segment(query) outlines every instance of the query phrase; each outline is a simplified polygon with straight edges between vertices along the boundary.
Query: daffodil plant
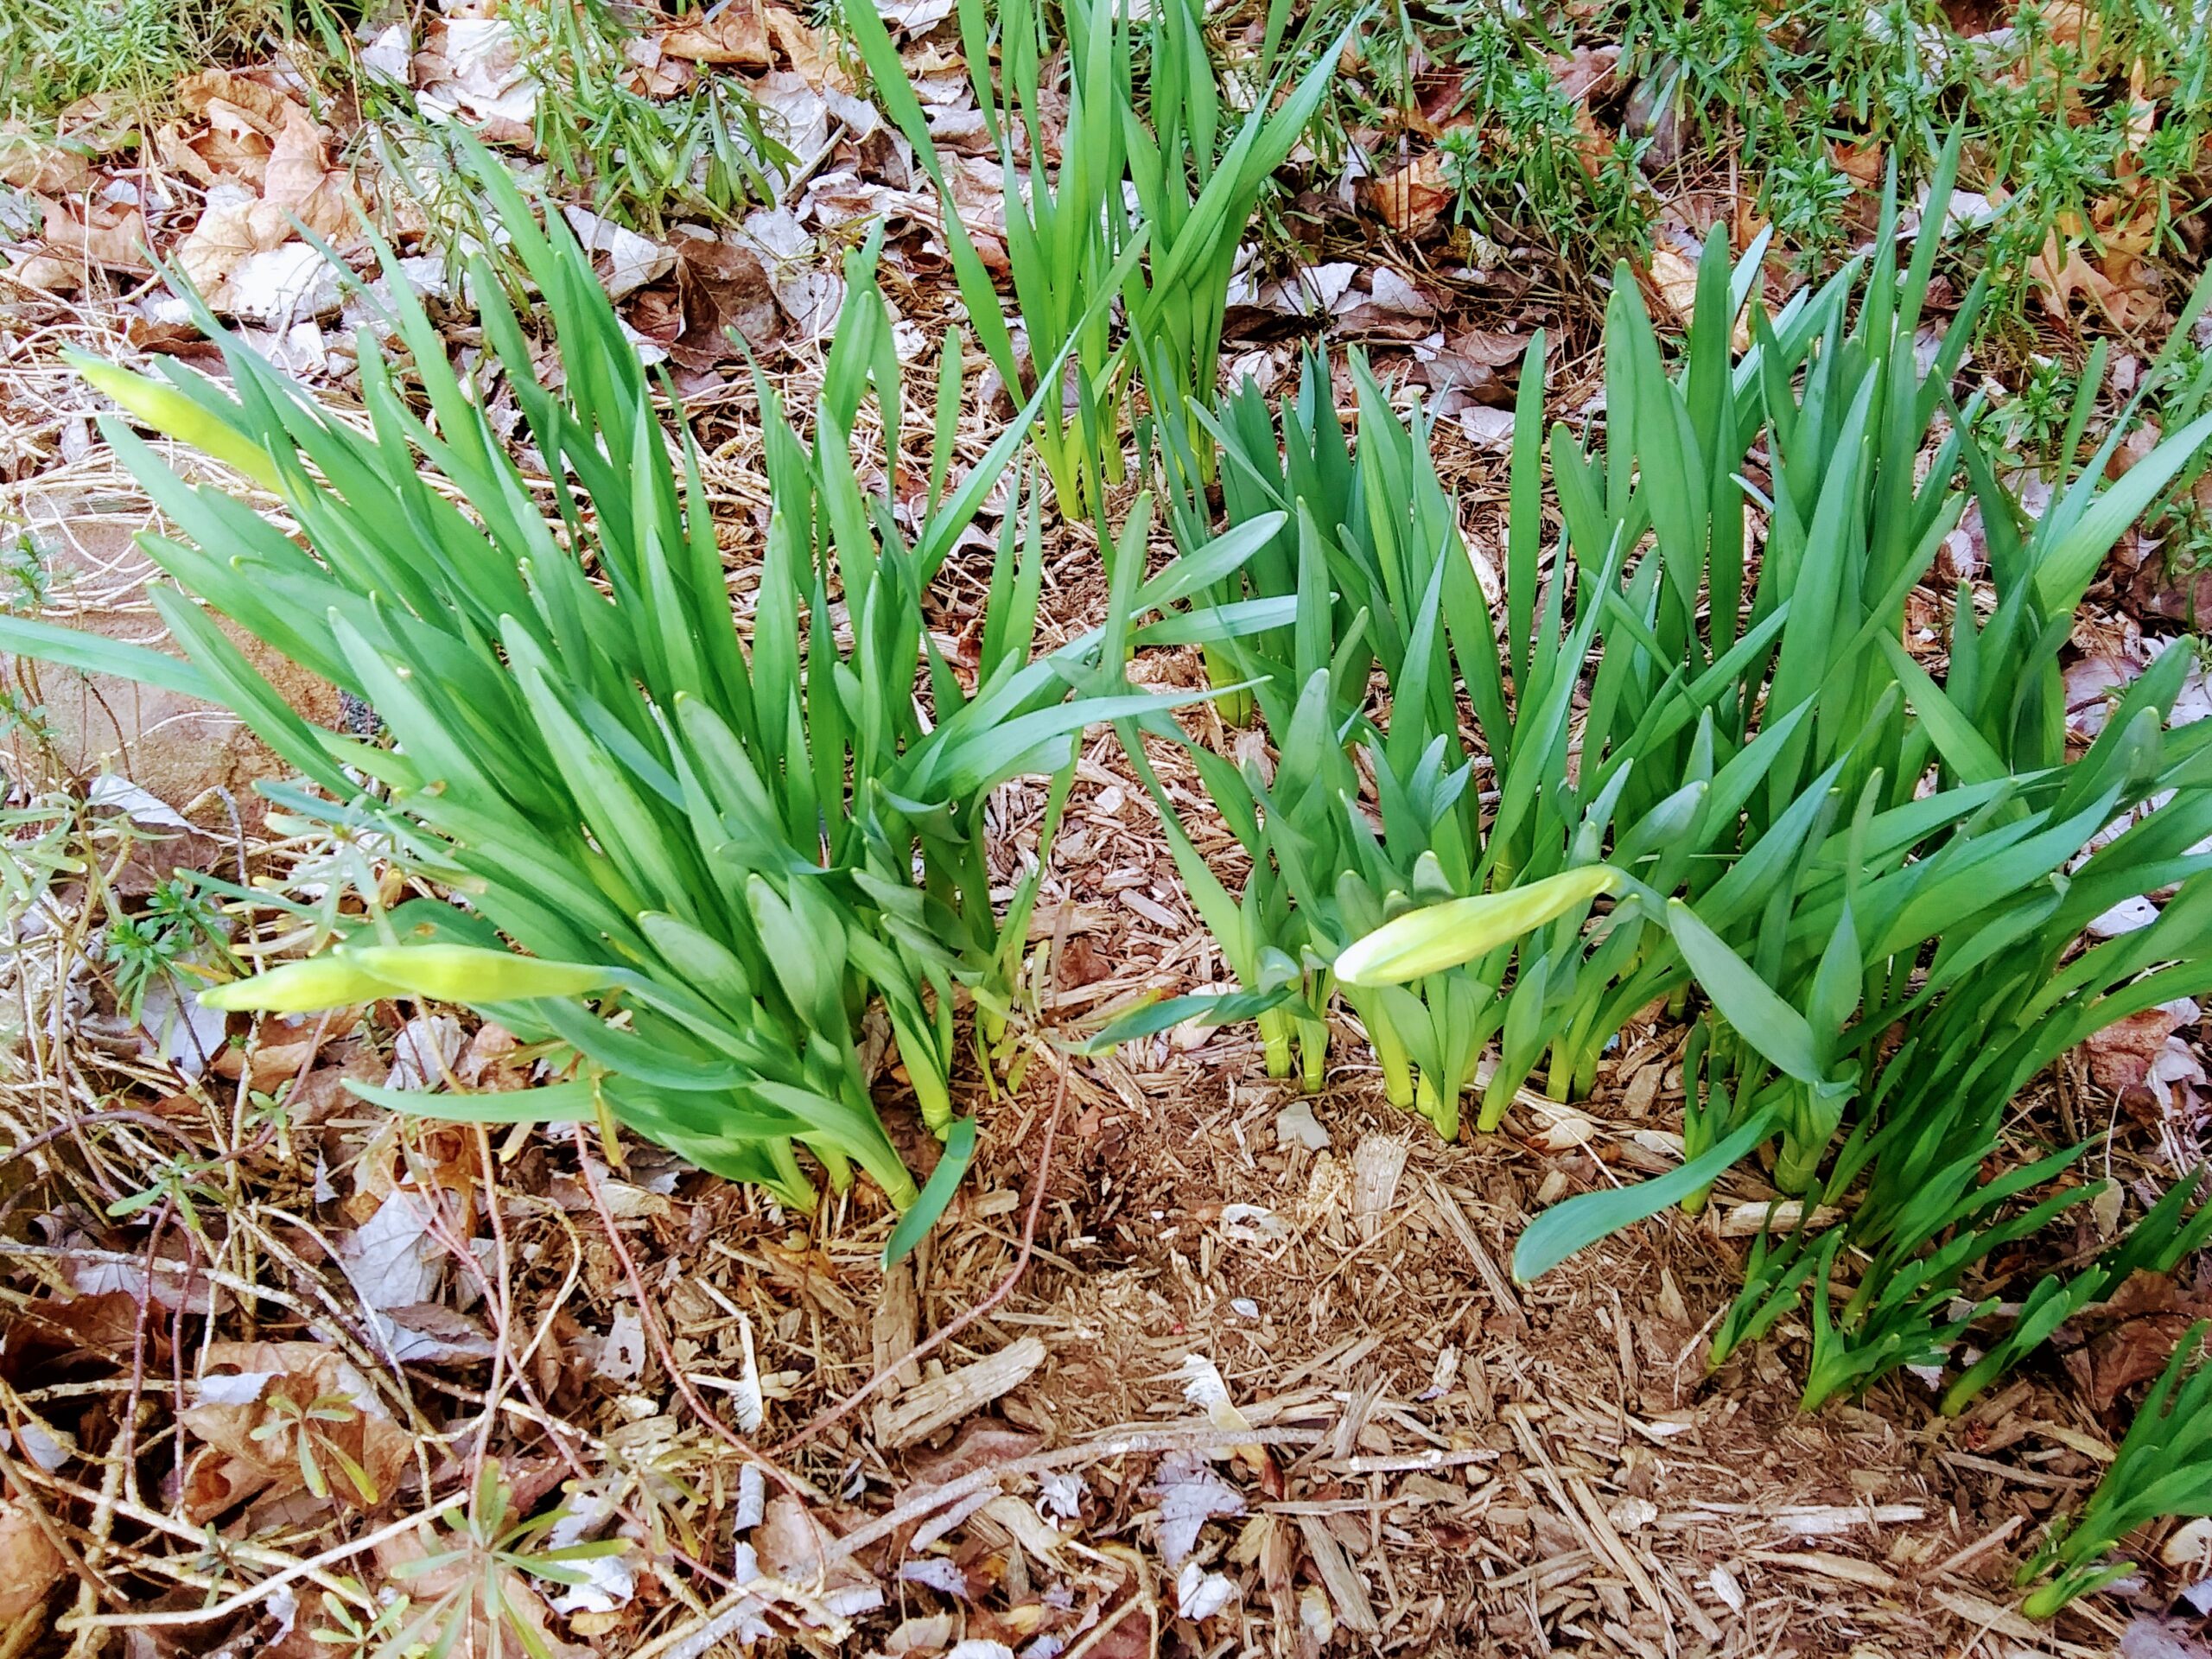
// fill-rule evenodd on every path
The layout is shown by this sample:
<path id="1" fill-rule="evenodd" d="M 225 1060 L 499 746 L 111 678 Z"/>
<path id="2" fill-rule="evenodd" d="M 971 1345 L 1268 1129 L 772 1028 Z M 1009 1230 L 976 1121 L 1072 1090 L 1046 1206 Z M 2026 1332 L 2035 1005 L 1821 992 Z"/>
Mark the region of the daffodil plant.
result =
<path id="1" fill-rule="evenodd" d="M 493 1103 L 411 1094 L 412 1110 L 570 1119 L 585 1103 L 715 1172 L 810 1205 L 816 1188 L 798 1149 L 841 1188 L 856 1164 L 902 1209 L 918 1192 L 875 1113 L 856 1039 L 867 1007 L 881 1007 L 925 1122 L 950 1135 L 961 1007 L 1001 1017 L 1038 878 L 1034 868 L 1000 912 L 986 856 L 984 802 L 1009 777 L 1058 772 L 1043 829 L 1049 838 L 1082 729 L 1157 707 L 1098 671 L 1104 642 L 1121 652 L 1132 617 L 1182 594 L 1175 569 L 1122 589 L 1116 621 L 1044 657 L 1032 651 L 1043 559 L 1034 494 L 1018 490 L 1007 512 L 969 664 L 948 661 L 925 621 L 924 595 L 988 493 L 1015 463 L 1033 404 L 964 477 L 951 476 L 949 416 L 963 395 L 957 368 L 942 378 L 926 512 L 912 538 L 857 476 L 852 441 L 870 398 L 889 454 L 903 444 L 901 372 L 868 246 L 848 259 L 848 296 L 805 435 L 760 385 L 770 511 L 741 626 L 690 435 L 670 427 L 582 249 L 481 151 L 475 169 L 549 317 L 560 372 L 551 379 L 488 270 L 475 272 L 486 352 L 512 390 L 541 470 L 526 472 L 491 424 L 486 397 L 449 367 L 446 343 L 394 271 L 391 324 L 412 359 L 403 367 L 362 341 L 363 424 L 343 421 L 204 316 L 224 353 L 230 388 L 165 360 L 163 379 L 85 361 L 83 372 L 121 407 L 103 429 L 181 534 L 145 546 L 172 581 L 154 600 L 189 660 L 6 618 L 0 646 L 152 680 L 230 705 L 312 786 L 275 791 L 291 811 L 375 829 L 464 902 L 389 919 L 330 952 L 209 993 L 217 1007 L 300 1010 L 401 995 L 453 999 L 563 1052 L 549 1086 Z M 390 741 L 372 744 L 308 725 L 259 674 L 202 605 L 376 709 Z M 173 472 L 132 427 L 180 439 L 277 499 L 298 538 L 234 495 Z"/>

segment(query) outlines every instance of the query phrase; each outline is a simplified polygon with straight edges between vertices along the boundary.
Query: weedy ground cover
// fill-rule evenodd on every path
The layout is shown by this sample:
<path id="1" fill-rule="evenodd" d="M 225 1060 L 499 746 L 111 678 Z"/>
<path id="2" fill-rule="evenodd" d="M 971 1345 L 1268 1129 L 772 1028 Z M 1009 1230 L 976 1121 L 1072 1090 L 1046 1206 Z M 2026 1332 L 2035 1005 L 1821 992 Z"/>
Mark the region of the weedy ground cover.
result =
<path id="1" fill-rule="evenodd" d="M 1446 178 L 1458 193 L 1458 211 L 1498 242 L 1534 235 L 1564 251 L 1593 240 L 1613 251 L 1646 245 L 1675 181 L 1694 185 L 1699 157 L 1730 156 L 1749 184 L 1750 207 L 1809 268 L 1826 263 L 1862 235 L 1873 202 L 1867 157 L 1893 159 L 1910 188 L 1936 175 L 1943 134 L 1955 127 L 1967 135 L 1966 181 L 1976 194 L 1961 251 L 1994 276 L 1990 321 L 2018 320 L 2035 284 L 2051 281 L 2071 245 L 2086 236 L 2145 259 L 2175 251 L 2212 120 L 2212 46 L 2170 12 L 2120 0 L 2058 0 L 2022 6 L 2012 27 L 1993 29 L 1918 0 L 1856 7 L 1819 0 L 1777 16 L 1744 0 L 1686 7 L 1623 0 L 1572 15 L 1468 0 L 1440 53 L 1467 66 L 1463 101 L 1441 121 Z"/>
<path id="2" fill-rule="evenodd" d="M 0 17 L 0 114 L 34 120 L 49 118 L 79 99 L 110 95 L 132 111 L 159 108 L 171 99 L 176 79 L 206 66 L 219 51 L 238 39 L 286 32 L 295 9 L 273 0 L 124 0 L 113 5 L 99 0 L 21 0 Z M 315 10 L 310 0 L 298 12 Z"/>
<path id="3" fill-rule="evenodd" d="M 149 381 L 87 362 L 85 371 L 139 421 L 196 445 L 282 501 L 307 548 L 231 494 L 183 481 L 119 420 L 107 434 L 185 537 L 148 548 L 179 586 L 156 599 L 191 664 L 8 619 L 10 645 L 189 688 L 233 706 L 322 794 L 277 791 L 297 815 L 377 832 L 468 901 L 465 911 L 421 903 L 372 920 L 324 954 L 209 993 L 211 1006 L 296 1011 L 403 994 L 474 1005 L 559 1056 L 545 1088 L 498 1101 L 409 1096 L 405 1105 L 466 1118 L 599 1117 L 624 1122 L 715 1172 L 812 1202 L 801 1145 L 840 1187 L 856 1163 L 903 1209 L 917 1190 L 875 1116 L 855 1040 L 864 1004 L 880 999 L 927 1124 L 949 1133 L 960 1003 L 1003 1016 L 1007 966 L 1025 935 L 1034 871 L 1000 919 L 990 898 L 982 802 L 1004 777 L 1062 768 L 1082 728 L 1151 704 L 1127 695 L 1078 696 L 1110 632 L 1033 655 L 1041 556 L 1033 497 L 1015 496 L 994 567 L 971 683 L 939 655 L 923 623 L 923 594 L 1023 439 L 1018 422 L 966 476 L 948 475 L 957 374 L 943 383 L 926 514 L 912 538 L 855 476 L 852 442 L 867 401 L 895 454 L 904 415 L 888 322 L 865 249 L 848 264 L 849 296 L 807 438 L 762 387 L 772 512 L 748 639 L 741 643 L 688 438 L 673 458 L 647 382 L 583 253 L 555 214 L 543 232 L 513 182 L 480 152 L 476 169 L 551 318 L 563 379 L 548 391 L 516 316 L 480 265 L 486 337 L 514 385 L 556 508 L 549 518 L 402 283 L 394 321 L 436 429 L 410 411 L 389 363 L 364 359 L 366 432 L 336 419 L 235 340 L 223 340 L 235 396 L 189 372 Z M 395 744 L 383 748 L 305 725 L 186 593 L 378 709 Z M 1126 591 L 1118 626 L 1177 593 L 1173 569 Z"/>

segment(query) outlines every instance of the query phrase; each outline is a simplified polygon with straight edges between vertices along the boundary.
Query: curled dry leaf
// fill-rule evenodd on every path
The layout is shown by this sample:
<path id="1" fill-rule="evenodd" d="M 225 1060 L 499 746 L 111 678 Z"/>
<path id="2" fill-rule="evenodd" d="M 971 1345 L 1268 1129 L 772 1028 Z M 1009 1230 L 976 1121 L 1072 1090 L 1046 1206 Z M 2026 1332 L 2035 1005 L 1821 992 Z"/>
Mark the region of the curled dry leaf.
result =
<path id="1" fill-rule="evenodd" d="M 255 211 L 257 228 L 264 236 L 273 236 L 280 225 L 289 229 L 295 219 L 320 238 L 342 247 L 357 240 L 359 203 L 345 169 L 332 166 L 328 153 L 328 136 L 299 105 L 289 105 L 265 169 L 262 201 Z"/>
<path id="2" fill-rule="evenodd" d="M 1679 320 L 1688 322 L 1694 311 L 1698 283 L 1696 260 L 1664 244 L 1654 247 L 1649 270 L 1651 287 L 1668 311 Z"/>
<path id="3" fill-rule="evenodd" d="M 111 270 L 144 274 L 152 269 L 147 251 L 149 241 L 146 219 L 138 207 L 102 200 L 78 200 L 67 203 L 37 196 L 44 213 L 44 243 L 50 255 L 72 262 Z"/>
<path id="4" fill-rule="evenodd" d="M 787 1584 L 809 1587 L 826 1586 L 820 1596 L 821 1604 L 834 1615 L 845 1618 L 881 1605 L 884 1592 L 873 1578 L 849 1556 L 824 1562 L 823 1544 L 836 1536 L 836 1530 L 820 1512 L 810 1513 L 798 1498 L 779 1492 L 766 1500 L 762 1522 L 753 1532 L 750 1547 L 765 1573 Z"/>
<path id="5" fill-rule="evenodd" d="M 768 35 L 766 10 L 759 0 L 728 0 L 708 15 L 694 14 L 673 22 L 659 39 L 660 51 L 668 57 L 699 63 L 734 65 L 766 68 L 773 67 L 774 59 Z"/>
<path id="6" fill-rule="evenodd" d="M 671 357 L 682 367 L 698 370 L 742 359 L 740 340 L 757 355 L 781 341 L 782 323 L 774 289 L 761 259 L 749 251 L 715 240 L 683 236 L 675 245 L 677 288 L 681 315 L 681 330 L 669 344 Z"/>
<path id="7" fill-rule="evenodd" d="M 1364 187 L 1368 204 L 1396 234 L 1412 238 L 1422 237 L 1436 227 L 1454 194 L 1446 180 L 1442 153 L 1429 149 Z"/>
<path id="8" fill-rule="evenodd" d="M 303 112 L 280 91 L 255 80 L 222 70 L 212 70 L 190 77 L 179 86 L 179 100 L 187 115 L 197 118 L 200 125 L 189 132 L 178 126 L 165 126 L 156 133 L 156 144 L 166 161 L 201 185 L 238 184 L 257 191 L 263 187 L 270 158 L 293 112 Z"/>
<path id="9" fill-rule="evenodd" d="M 2063 674 L 2063 691 L 2069 730 L 2084 739 L 2094 738 L 2107 724 L 2115 695 L 2141 674 L 2142 667 L 2120 656 L 2107 652 L 2087 656 L 2067 666 Z"/>
<path id="10" fill-rule="evenodd" d="M 1600 46 L 1579 48 L 1570 54 L 1553 54 L 1547 60 L 1560 92 L 1569 99 L 1582 104 L 1608 91 L 1623 48 L 1617 43 Z"/>
<path id="11" fill-rule="evenodd" d="M 2088 1341 L 2092 1397 L 2099 1412 L 2109 1411 L 2126 1391 L 2161 1374 L 2171 1358 L 2175 1346 L 2195 1321 L 2212 1313 L 2212 1296 L 2187 1292 L 2167 1276 L 2137 1272 L 2120 1288 L 2095 1317 L 2106 1327 Z"/>
<path id="12" fill-rule="evenodd" d="M 594 256 L 594 264 L 610 298 L 620 300 L 646 283 L 658 281 L 674 269 L 676 256 L 671 249 L 585 208 L 573 205 L 563 208 L 564 217 L 583 246 Z"/>
<path id="13" fill-rule="evenodd" d="M 227 304 L 227 283 L 232 273 L 250 256 L 264 249 L 254 228 L 251 200 L 233 191 L 224 199 L 211 198 L 193 229 L 175 251 L 174 258 L 182 274 L 213 303 Z"/>
<path id="14" fill-rule="evenodd" d="M 1212 1518 L 1241 1516 L 1247 1510 L 1243 1493 L 1224 1481 L 1201 1453 L 1173 1451 L 1162 1458 L 1148 1491 L 1158 1509 L 1160 1547 L 1162 1562 L 1173 1571 L 1193 1553 L 1205 1522 Z"/>
<path id="15" fill-rule="evenodd" d="M 539 84 L 522 62 L 521 45 L 512 22 L 503 17 L 455 17 L 432 22 L 426 32 L 424 48 L 412 60 L 419 106 L 434 118 L 464 120 L 492 142 L 530 143 Z"/>
<path id="16" fill-rule="evenodd" d="M 2092 1036 L 2084 1045 L 2094 1081 L 2120 1095 L 2125 1103 L 2171 1108 L 2177 1086 L 2184 1089 L 2207 1082 L 2205 1071 L 2190 1046 L 2175 1034 L 2182 1028 L 2196 1023 L 2200 1014 L 2196 1003 L 2182 1001 L 2138 1012 Z"/>
<path id="17" fill-rule="evenodd" d="M 10 1625 L 42 1605 L 66 1572 L 66 1563 L 28 1504 L 0 1500 L 0 1625 Z"/>
<path id="18" fill-rule="evenodd" d="M 2081 239 L 2063 238 L 2055 231 L 2043 250 L 2028 261 L 2026 269 L 2047 313 L 2054 321 L 2070 321 L 2074 301 L 2086 298 L 2119 329 L 2137 332 L 2158 321 L 2164 313 L 2164 302 L 2148 284 L 2148 273 L 2139 259 L 2112 238 L 2101 238 L 2103 252 L 2094 264 L 2086 255 Z"/>
<path id="19" fill-rule="evenodd" d="M 189 114 L 205 117 L 219 106 L 244 124 L 273 140 L 285 125 L 288 110 L 296 107 L 282 92 L 258 80 L 223 69 L 212 69 L 184 78 L 175 87 L 179 104 Z"/>
<path id="20" fill-rule="evenodd" d="M 2117 480 L 2158 446 L 2163 435 L 2159 423 L 2145 418 L 2133 428 L 2114 450 L 2107 465 L 2106 473 L 2107 478 Z"/>

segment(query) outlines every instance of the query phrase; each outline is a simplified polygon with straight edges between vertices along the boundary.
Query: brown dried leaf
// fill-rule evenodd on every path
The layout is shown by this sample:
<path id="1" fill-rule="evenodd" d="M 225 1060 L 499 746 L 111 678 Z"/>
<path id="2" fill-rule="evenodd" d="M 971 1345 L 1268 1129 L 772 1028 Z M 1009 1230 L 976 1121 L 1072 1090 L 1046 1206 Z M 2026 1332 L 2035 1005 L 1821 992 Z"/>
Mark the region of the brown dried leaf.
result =
<path id="1" fill-rule="evenodd" d="M 918 1484 L 927 1486 L 947 1484 L 990 1466 L 1018 1459 L 1040 1449 L 1042 1438 L 993 1417 L 978 1417 L 966 1423 L 944 1450 L 910 1458 L 907 1469 Z"/>
<path id="2" fill-rule="evenodd" d="M 2207 1080 L 2205 1071 L 2190 1045 L 2173 1034 L 2183 1027 L 2195 1024 L 2200 1014 L 2196 1004 L 2182 1001 L 2138 1012 L 2094 1035 L 2084 1043 L 2094 1081 L 2118 1094 L 2127 1104 L 2168 1109 L 2173 1101 L 2175 1085 L 2201 1084 Z"/>
<path id="3" fill-rule="evenodd" d="M 199 221 L 175 250 L 173 257 L 181 272 L 213 302 L 220 305 L 222 291 L 231 274 L 248 256 L 276 244 L 263 242 L 256 230 L 253 210 L 257 204 L 230 199 L 213 203 L 204 210 Z"/>
<path id="4" fill-rule="evenodd" d="M 47 253 L 35 252 L 23 255 L 9 266 L 5 273 L 8 281 L 29 289 L 55 295 L 73 292 L 79 286 L 81 267 Z"/>
<path id="5" fill-rule="evenodd" d="M 1622 49 L 1618 44 L 1579 48 L 1570 55 L 1550 54 L 1546 64 L 1552 70 L 1560 91 L 1571 100 L 1585 102 L 1603 92 L 1615 72 Z"/>
<path id="6" fill-rule="evenodd" d="M 1864 191 L 1877 191 L 1882 187 L 1885 171 L 1885 158 L 1879 144 L 1855 145 L 1838 141 L 1831 143 L 1830 149 L 1833 161 L 1837 168 L 1853 179 Z"/>
<path id="7" fill-rule="evenodd" d="M 44 238 L 48 248 L 54 256 L 105 269 L 137 273 L 151 271 L 148 255 L 149 232 L 143 213 L 137 208 L 101 201 L 73 202 L 67 206 L 46 198 L 38 198 L 44 211 Z M 79 207 L 89 217 L 79 217 Z"/>
<path id="8" fill-rule="evenodd" d="M 853 91 L 851 80 L 839 62 L 835 45 L 792 10 L 779 4 L 767 7 L 765 22 L 769 32 L 789 60 L 791 70 L 817 87 Z"/>
<path id="9" fill-rule="evenodd" d="M 91 169 L 86 157 L 75 149 L 46 142 L 27 133 L 0 128 L 0 183 L 29 191 L 61 195 L 86 192 L 91 186 Z"/>
<path id="10" fill-rule="evenodd" d="M 2156 1007 L 2135 1013 L 2090 1037 L 2084 1044 L 2093 1078 L 2101 1086 L 2121 1093 L 2145 1086 L 2152 1065 L 2169 1037 L 2178 1027 L 2178 1021 L 2164 1007 Z"/>
<path id="11" fill-rule="evenodd" d="M 1430 149 L 1365 187 L 1368 203 L 1396 234 L 1417 238 L 1436 228 L 1454 194 L 1446 181 L 1441 152 Z"/>
<path id="12" fill-rule="evenodd" d="M 2085 67 L 2094 62 L 2102 44 L 2102 18 L 2097 8 L 2086 0 L 2046 0 L 2037 8 L 2040 23 L 2051 44 L 2076 49 Z"/>
<path id="13" fill-rule="evenodd" d="M 779 343 L 782 334 L 781 316 L 770 278 L 761 260 L 751 251 L 715 240 L 684 236 L 675 242 L 677 291 L 682 315 L 682 330 L 669 344 L 671 358 L 681 366 L 699 371 L 744 357 L 736 341 L 742 340 L 756 355 Z"/>
<path id="14" fill-rule="evenodd" d="M 411 1454 L 411 1439 L 391 1417 L 368 1382 L 338 1353 L 315 1342 L 219 1342 L 208 1345 L 201 1402 L 178 1412 L 179 1423 L 207 1447 L 188 1471 L 187 1491 L 195 1520 L 205 1521 L 253 1495 L 289 1493 L 307 1488 L 297 1440 L 297 1413 L 283 1408 L 343 1401 L 332 1417 L 312 1425 L 309 1447 L 334 1499 L 351 1508 L 365 1510 L 390 1497 Z M 365 1471 L 376 1497 L 360 1491 L 345 1471 L 339 1452 Z"/>
<path id="15" fill-rule="evenodd" d="M 1667 308 L 1678 319 L 1688 323 L 1694 313 L 1698 282 L 1696 262 L 1681 251 L 1663 245 L 1654 247 L 1650 268 L 1651 287 Z"/>
<path id="16" fill-rule="evenodd" d="M 458 1079 L 472 1089 L 487 1091 L 508 1091 L 529 1085 L 528 1064 L 518 1065 L 512 1058 L 521 1045 L 518 1037 L 495 1021 L 486 1020 L 473 1034 L 454 1068 Z"/>
<path id="17" fill-rule="evenodd" d="M 2046 312 L 2054 321 L 2070 321 L 2072 302 L 2081 297 L 2094 304 L 2119 328 L 2133 331 L 2155 321 L 2164 312 L 2158 296 L 2145 283 L 2145 268 L 2129 253 L 2115 250 L 2106 253 L 2103 270 L 2086 258 L 2081 241 L 2053 232 L 2044 248 L 2026 264 Z"/>
<path id="18" fill-rule="evenodd" d="M 2083 737 L 2094 737 L 2104 728 L 2113 706 L 2113 695 L 2123 690 L 2143 672 L 2143 666 L 2115 653 L 2100 652 L 2081 658 L 2065 667 L 2062 677 L 2069 728 Z"/>
<path id="19" fill-rule="evenodd" d="M 276 89 L 245 76 L 220 69 L 212 69 L 184 78 L 176 86 L 176 97 L 188 113 L 207 115 L 218 103 L 229 107 L 247 124 L 272 140 L 283 130 L 289 111 L 299 107 Z"/>
<path id="20" fill-rule="evenodd" d="M 765 68 L 773 67 L 774 57 L 769 42 L 766 17 L 760 0 L 728 0 L 709 17 L 696 13 L 672 23 L 660 39 L 660 48 L 665 55 L 694 62 L 736 65 Z"/>
<path id="21" fill-rule="evenodd" d="M 327 151 L 327 135 L 302 109 L 293 106 L 269 156 L 264 184 L 264 200 L 254 211 L 255 232 L 271 246 L 285 238 L 294 218 L 319 237 L 337 245 L 354 241 L 358 236 L 357 203 L 346 171 L 330 167 Z"/>
<path id="22" fill-rule="evenodd" d="M 11 1624 L 41 1605 L 65 1573 L 66 1562 L 28 1505 L 0 1500 L 0 1625 Z"/>
<path id="23" fill-rule="evenodd" d="M 2146 419 L 2140 422 L 2130 430 L 2113 453 L 2107 465 L 2107 478 L 2117 480 L 2158 446 L 2162 435 L 2160 426 L 2157 422 Z"/>
<path id="24" fill-rule="evenodd" d="M 2171 1358 L 2173 1348 L 2193 1323 L 2212 1311 L 2212 1296 L 2185 1292 L 2169 1276 L 2137 1272 L 2115 1293 L 2101 1313 L 2116 1323 L 2088 1341 L 2092 1397 L 2099 1411 L 2109 1411 L 2121 1393 L 2160 1374 Z"/>
<path id="25" fill-rule="evenodd" d="M 191 141 L 189 147 L 210 182 L 229 181 L 245 183 L 257 189 L 262 188 L 276 136 L 265 130 L 257 115 L 219 99 L 207 105 L 206 129 Z"/>
<path id="26" fill-rule="evenodd" d="M 767 1498 L 761 1523 L 753 1529 L 751 1540 L 763 1570 L 787 1584 L 821 1586 L 825 1577 L 824 1545 L 836 1536 L 837 1530 L 822 1512 L 810 1512 L 796 1497 L 779 1492 Z M 827 1564 L 827 1584 L 831 1590 L 873 1581 L 864 1569 L 849 1557 Z"/>

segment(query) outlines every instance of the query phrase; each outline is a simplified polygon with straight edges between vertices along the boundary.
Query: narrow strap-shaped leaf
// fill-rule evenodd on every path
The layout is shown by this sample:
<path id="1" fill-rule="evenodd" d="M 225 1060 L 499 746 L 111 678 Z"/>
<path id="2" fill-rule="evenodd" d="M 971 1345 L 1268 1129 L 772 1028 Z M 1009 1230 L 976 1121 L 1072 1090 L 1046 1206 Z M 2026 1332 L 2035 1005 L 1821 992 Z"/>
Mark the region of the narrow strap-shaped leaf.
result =
<path id="1" fill-rule="evenodd" d="M 1808 1085 L 1821 1085 L 1827 1081 L 1819 1063 L 1814 1035 L 1804 1017 L 1781 998 L 1688 905 L 1678 899 L 1669 902 L 1666 917 L 1678 949 L 1720 1014 L 1764 1058 L 1787 1075 Z"/>
<path id="2" fill-rule="evenodd" d="M 1737 1129 L 1719 1145 L 1670 1173 L 1623 1188 L 1610 1188 L 1583 1194 L 1552 1205 L 1529 1224 L 1516 1243 L 1511 1263 L 1515 1281 L 1527 1286 L 1577 1252 L 1706 1189 L 1773 1132 L 1780 1122 L 1777 1109 L 1769 1107 Z"/>
<path id="3" fill-rule="evenodd" d="M 156 650 L 36 620 L 0 612 L 0 652 L 43 660 L 86 674 L 111 676 L 209 702 L 225 702 L 221 689 L 204 671 L 188 660 Z"/>
<path id="4" fill-rule="evenodd" d="M 911 1254 L 944 1213 L 973 1158 L 976 1143 L 976 1124 L 972 1117 L 958 1119 L 952 1127 L 936 1166 L 914 1203 L 901 1217 L 885 1243 L 881 1267 L 887 1271 Z"/>

